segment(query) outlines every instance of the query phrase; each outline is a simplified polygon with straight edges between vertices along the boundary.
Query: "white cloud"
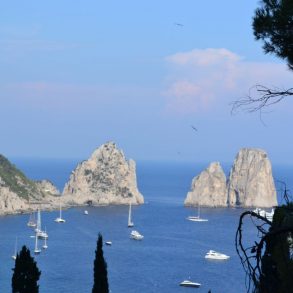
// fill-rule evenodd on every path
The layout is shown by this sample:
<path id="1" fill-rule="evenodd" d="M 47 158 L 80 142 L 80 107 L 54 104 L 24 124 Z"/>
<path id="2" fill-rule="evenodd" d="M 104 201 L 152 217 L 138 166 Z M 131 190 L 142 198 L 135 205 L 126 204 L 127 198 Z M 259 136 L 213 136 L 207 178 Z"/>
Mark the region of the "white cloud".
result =
<path id="1" fill-rule="evenodd" d="M 241 59 L 238 55 L 224 48 L 219 49 L 209 48 L 204 50 L 196 49 L 189 52 L 177 53 L 171 56 L 167 57 L 167 60 L 175 64 L 182 65 L 211 66 L 219 63 L 230 62 L 236 62 Z"/>
<path id="2" fill-rule="evenodd" d="M 169 73 L 166 79 L 167 88 L 164 92 L 167 102 L 166 108 L 168 112 L 184 114 L 193 113 L 201 111 L 210 111 L 213 109 L 218 109 L 220 105 L 228 106 L 228 103 L 246 95 L 251 87 L 257 84 L 261 84 L 271 86 L 289 87 L 292 80 L 292 73 L 288 71 L 285 64 L 256 62 L 249 62 L 242 57 L 226 49 L 215 49 L 209 48 L 204 50 L 197 49 L 187 52 L 177 53 L 166 58 L 169 68 Z"/>

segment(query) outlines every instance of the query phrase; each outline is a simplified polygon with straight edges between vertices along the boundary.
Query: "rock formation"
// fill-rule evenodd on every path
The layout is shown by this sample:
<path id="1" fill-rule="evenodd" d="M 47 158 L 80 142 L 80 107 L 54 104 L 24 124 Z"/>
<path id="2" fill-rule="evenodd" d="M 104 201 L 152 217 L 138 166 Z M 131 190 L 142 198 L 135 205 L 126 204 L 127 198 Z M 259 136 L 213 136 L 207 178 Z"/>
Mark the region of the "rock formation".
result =
<path id="1" fill-rule="evenodd" d="M 192 180 L 191 191 L 187 195 L 184 204 L 188 206 L 194 206 L 201 205 L 199 206 L 218 207 L 223 207 L 227 206 L 227 198 L 226 181 L 226 177 L 222 168 L 219 162 L 212 162 L 206 170 L 203 171 L 197 176 Z"/>
<path id="2" fill-rule="evenodd" d="M 60 192 L 51 181 L 47 180 L 42 180 L 38 181 L 35 181 L 35 184 L 36 182 L 38 188 L 44 193 L 48 195 L 59 196 L 61 195 Z"/>
<path id="3" fill-rule="evenodd" d="M 127 161 L 122 151 L 117 148 L 114 142 L 108 142 L 95 150 L 89 159 L 78 164 L 75 170 L 71 173 L 69 181 L 66 184 L 63 191 L 62 201 L 66 204 L 73 205 L 79 205 L 90 204 L 97 205 L 120 204 L 127 204 L 131 202 L 133 204 L 142 204 L 144 200 L 137 187 L 135 162 L 132 160 Z"/>
<path id="4" fill-rule="evenodd" d="M 48 209 L 57 207 L 56 203 L 56 196 L 60 195 L 55 187 L 51 184 L 46 181 L 40 184 L 29 179 L 18 169 L 7 160 L 4 156 L 0 155 L 0 215 L 6 214 L 27 212 L 36 209 L 35 203 L 43 203 L 41 208 Z M 49 188 L 50 184 L 50 192 L 46 192 L 45 188 Z"/>
<path id="5" fill-rule="evenodd" d="M 228 202 L 230 206 L 255 207 L 271 207 L 277 205 L 277 201 L 276 192 L 273 179 L 271 164 L 265 151 L 258 149 L 243 148 L 238 153 L 234 161 L 234 163 L 230 172 L 228 186 Z"/>

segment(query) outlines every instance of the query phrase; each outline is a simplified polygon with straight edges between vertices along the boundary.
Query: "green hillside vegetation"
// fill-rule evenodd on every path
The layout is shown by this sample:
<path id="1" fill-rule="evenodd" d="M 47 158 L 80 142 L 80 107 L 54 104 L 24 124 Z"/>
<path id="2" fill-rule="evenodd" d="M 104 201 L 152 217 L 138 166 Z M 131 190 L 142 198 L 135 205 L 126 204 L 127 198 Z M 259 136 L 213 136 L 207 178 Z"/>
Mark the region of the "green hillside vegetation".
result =
<path id="1" fill-rule="evenodd" d="M 9 187 L 10 190 L 14 192 L 19 196 L 27 200 L 28 200 L 30 196 L 36 195 L 40 193 L 36 186 L 36 185 L 33 181 L 29 179 L 18 169 L 17 169 L 15 165 L 11 164 L 7 158 L 0 154 L 0 175 L 1 181 L 0 185 L 4 186 Z"/>

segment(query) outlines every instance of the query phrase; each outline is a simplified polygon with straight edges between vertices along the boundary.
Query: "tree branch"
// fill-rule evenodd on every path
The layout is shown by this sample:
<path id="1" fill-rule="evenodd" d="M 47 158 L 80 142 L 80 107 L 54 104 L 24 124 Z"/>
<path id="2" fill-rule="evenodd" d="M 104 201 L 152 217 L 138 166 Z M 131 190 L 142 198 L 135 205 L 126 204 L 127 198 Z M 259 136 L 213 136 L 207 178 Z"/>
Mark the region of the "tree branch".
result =
<path id="1" fill-rule="evenodd" d="M 249 94 L 245 97 L 239 99 L 231 103 L 232 107 L 231 113 L 234 114 L 240 110 L 244 110 L 246 112 L 250 113 L 260 111 L 279 102 L 285 98 L 289 96 L 293 96 L 293 88 L 285 89 L 275 88 L 271 89 L 265 86 L 261 85 L 255 85 L 249 90 Z"/>

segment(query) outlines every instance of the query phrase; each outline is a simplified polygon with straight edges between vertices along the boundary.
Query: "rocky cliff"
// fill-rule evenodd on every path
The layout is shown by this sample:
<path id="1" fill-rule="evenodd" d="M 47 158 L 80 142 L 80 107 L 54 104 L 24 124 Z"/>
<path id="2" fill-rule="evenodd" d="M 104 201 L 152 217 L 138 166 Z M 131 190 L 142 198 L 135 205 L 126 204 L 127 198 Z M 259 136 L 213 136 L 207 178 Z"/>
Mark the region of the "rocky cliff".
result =
<path id="1" fill-rule="evenodd" d="M 226 181 L 226 177 L 222 168 L 219 162 L 212 162 L 207 169 L 203 171 L 197 176 L 192 180 L 191 189 L 188 193 L 186 198 L 184 204 L 188 206 L 194 206 L 201 205 L 199 206 L 219 207 L 223 207 L 227 206 L 227 196 Z"/>
<path id="2" fill-rule="evenodd" d="M 114 142 L 108 142 L 95 150 L 89 159 L 78 164 L 75 170 L 71 173 L 69 181 L 67 182 L 63 191 L 62 201 L 66 204 L 73 205 L 79 205 L 90 204 L 97 205 L 120 204 L 127 204 L 131 202 L 133 204 L 142 204 L 144 200 L 137 187 L 135 162 L 132 160 L 127 161 L 122 151 L 118 149 Z"/>
<path id="3" fill-rule="evenodd" d="M 61 195 L 58 191 L 53 185 L 47 181 L 42 181 L 42 184 L 33 181 L 28 178 L 18 169 L 12 164 L 4 156 L 0 155 L 0 215 L 6 214 L 27 212 L 36 208 L 35 203 L 43 203 L 41 207 L 47 209 L 54 208 L 57 206 L 55 203 L 56 196 Z M 45 188 L 49 189 L 48 188 L 50 184 L 51 188 L 49 193 Z"/>
<path id="4" fill-rule="evenodd" d="M 265 151 L 259 149 L 243 148 L 238 153 L 234 161 L 234 163 L 230 172 L 228 184 L 228 202 L 230 206 L 254 207 L 271 207 L 277 205 L 277 200 L 275 187 L 272 174 L 271 164 Z"/>

